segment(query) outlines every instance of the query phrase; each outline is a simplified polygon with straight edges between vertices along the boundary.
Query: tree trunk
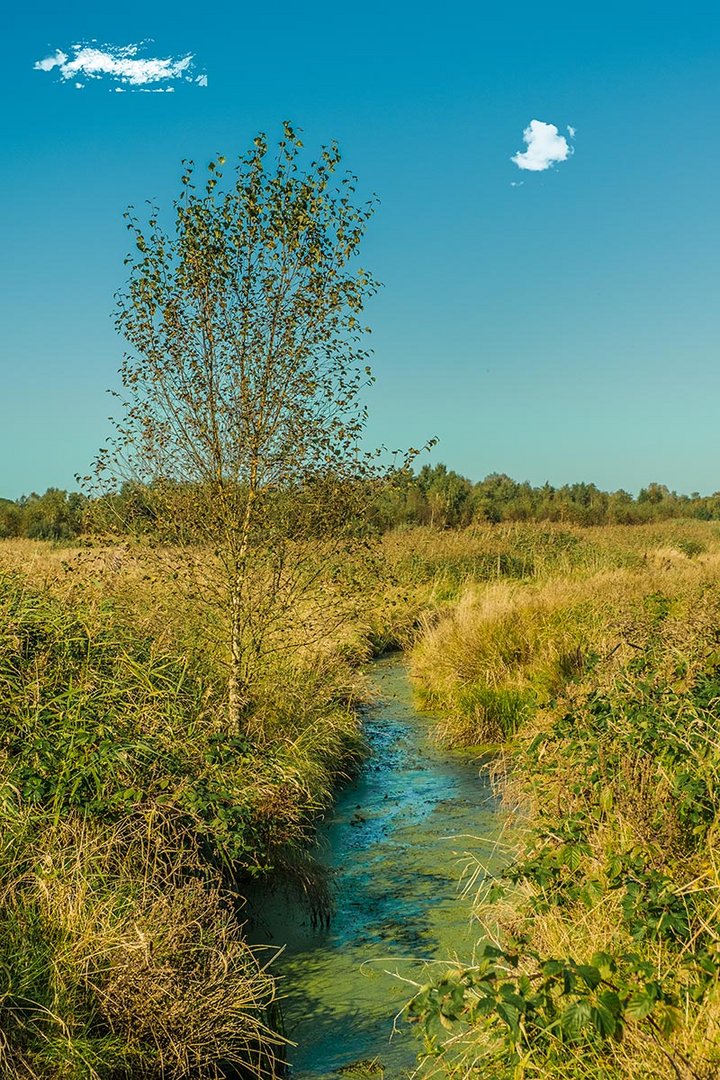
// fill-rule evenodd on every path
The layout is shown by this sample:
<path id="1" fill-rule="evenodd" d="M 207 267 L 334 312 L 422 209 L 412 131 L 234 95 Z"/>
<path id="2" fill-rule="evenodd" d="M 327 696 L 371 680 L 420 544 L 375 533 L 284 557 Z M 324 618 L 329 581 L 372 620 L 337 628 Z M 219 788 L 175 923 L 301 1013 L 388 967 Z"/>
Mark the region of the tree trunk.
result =
<path id="1" fill-rule="evenodd" d="M 228 684 L 228 716 L 229 728 L 241 734 L 244 726 L 243 715 L 247 705 L 247 686 L 243 671 L 243 652 L 241 636 L 241 591 L 236 581 L 232 596 L 230 643 L 230 670 Z"/>
<path id="2" fill-rule="evenodd" d="M 244 727 L 244 717 L 249 701 L 248 673 L 244 670 L 245 652 L 243 638 L 243 604 L 246 600 L 246 590 L 250 544 L 250 537 L 257 494 L 257 460 L 254 459 L 251 466 L 249 488 L 240 533 L 240 543 L 234 568 L 230 591 L 230 671 L 228 683 L 228 719 L 230 728 L 242 734 Z"/>

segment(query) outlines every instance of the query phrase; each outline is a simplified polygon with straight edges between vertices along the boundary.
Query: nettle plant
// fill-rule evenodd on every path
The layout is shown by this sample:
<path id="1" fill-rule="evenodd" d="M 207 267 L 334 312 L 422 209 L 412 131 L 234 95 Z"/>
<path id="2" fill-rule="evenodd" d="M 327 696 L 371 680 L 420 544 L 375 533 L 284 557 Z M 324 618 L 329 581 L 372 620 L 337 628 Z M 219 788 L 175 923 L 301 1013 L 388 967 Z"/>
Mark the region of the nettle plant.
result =
<path id="1" fill-rule="evenodd" d="M 454 1031 L 457 1024 L 483 1025 L 503 1043 L 502 1055 L 509 1066 L 520 1062 L 528 1048 L 546 1049 L 559 1044 L 599 1043 L 607 1039 L 622 1041 L 627 1024 L 645 1021 L 654 1032 L 668 1037 L 683 1020 L 676 997 L 655 979 L 653 965 L 634 952 L 616 959 L 605 952 L 595 953 L 588 964 L 569 959 L 544 959 L 530 950 L 511 952 L 486 942 L 479 945 L 477 963 L 470 967 L 448 971 L 439 981 L 421 987 L 408 1006 L 409 1018 L 423 1025 L 428 1056 L 442 1053 L 445 1032 Z M 533 961 L 530 971 L 520 970 L 521 959 L 524 966 Z"/>

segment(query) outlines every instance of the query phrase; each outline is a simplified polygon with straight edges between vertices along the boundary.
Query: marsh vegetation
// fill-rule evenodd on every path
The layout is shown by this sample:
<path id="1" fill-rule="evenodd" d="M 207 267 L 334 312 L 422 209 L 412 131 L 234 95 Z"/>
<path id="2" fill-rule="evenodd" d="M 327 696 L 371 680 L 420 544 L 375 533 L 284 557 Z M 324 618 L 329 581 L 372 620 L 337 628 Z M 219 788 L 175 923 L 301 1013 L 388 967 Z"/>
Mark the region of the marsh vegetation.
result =
<path id="1" fill-rule="evenodd" d="M 720 686 L 718 554 L 716 530 L 687 524 L 675 528 L 556 533 L 555 545 L 566 548 L 561 558 L 523 583 L 469 584 L 455 605 L 425 632 L 414 653 L 414 669 L 425 698 L 446 712 L 441 735 L 457 744 L 492 742 L 498 747 L 493 774 L 507 802 L 519 808 L 517 855 L 504 875 L 480 884 L 473 904 L 479 932 L 485 927 L 485 944 L 469 966 L 451 968 L 422 988 L 409 1009 L 424 1028 L 429 1075 L 521 1077 L 712 1077 L 719 1060 L 719 889 L 717 851 L 720 749 L 717 715 Z"/>
<path id="2" fill-rule="evenodd" d="M 488 879 L 479 862 L 473 895 L 455 901 L 480 945 L 446 966 L 434 962 L 406 1011 L 419 1035 L 420 1075 L 711 1077 L 718 1066 L 717 706 L 720 665 L 720 536 L 713 522 L 668 522 L 655 525 L 588 529 L 516 524 L 443 531 L 421 528 L 388 532 L 379 543 L 372 572 L 355 578 L 352 620 L 303 648 L 268 655 L 254 683 L 254 704 L 243 733 L 227 722 L 225 667 L 205 617 L 132 545 L 66 547 L 33 541 L 5 541 L 0 547 L 3 717 L 0 744 L 3 780 L 2 921 L 4 981 L 2 1067 L 7 1076 L 51 1078 L 282 1076 L 285 1055 L 272 950 L 247 945 L 248 895 L 260 889 L 292 893 L 319 925 L 332 909 L 332 884 L 314 846 L 315 828 L 343 782 L 359 769 L 366 753 L 359 706 L 368 696 L 362 662 L 389 647 L 405 647 L 419 695 L 440 719 L 434 736 L 446 744 L 492 755 L 493 784 L 513 817 L 514 854 L 505 871 Z"/>

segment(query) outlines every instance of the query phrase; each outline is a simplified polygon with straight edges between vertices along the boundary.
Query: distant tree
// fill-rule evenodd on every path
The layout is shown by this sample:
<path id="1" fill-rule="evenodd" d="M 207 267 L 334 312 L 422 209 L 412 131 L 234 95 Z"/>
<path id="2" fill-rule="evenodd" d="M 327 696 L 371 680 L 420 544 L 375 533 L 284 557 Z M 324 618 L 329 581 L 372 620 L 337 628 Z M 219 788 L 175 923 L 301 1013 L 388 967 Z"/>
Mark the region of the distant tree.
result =
<path id="1" fill-rule="evenodd" d="M 33 493 L 18 500 L 20 523 L 18 534 L 33 539 L 61 541 L 74 539 L 82 530 L 86 500 L 79 492 L 69 493 L 63 489 L 49 488 L 43 495 Z"/>
<path id="2" fill-rule="evenodd" d="M 519 495 L 520 485 L 505 474 L 492 473 L 475 486 L 475 497 L 476 515 L 479 520 L 486 520 L 492 522 L 499 522 L 506 519 L 506 513 L 508 505 Z"/>
<path id="3" fill-rule="evenodd" d="M 271 650 L 296 647 L 287 636 L 291 613 L 302 612 L 304 641 L 334 615 L 332 582 L 343 562 L 335 557 L 341 545 L 358 545 L 362 509 L 376 473 L 376 458 L 360 449 L 366 414 L 360 394 L 371 378 L 361 319 L 365 302 L 377 285 L 356 260 L 373 204 L 355 200 L 355 177 L 339 174 L 341 156 L 336 144 L 323 148 L 317 160 L 301 169 L 302 142 L 287 123 L 274 156 L 262 133 L 225 182 L 222 155 L 210 162 L 204 184 L 198 189 L 193 162 L 186 163 L 174 209 L 174 227 L 166 231 L 154 207 L 145 226 L 131 211 L 126 215 L 136 252 L 128 257 L 129 283 L 118 297 L 117 326 L 130 345 L 121 369 L 123 414 L 116 423 L 116 435 L 99 455 L 95 472 L 105 490 L 113 492 L 124 482 L 125 497 L 114 504 L 122 516 L 124 505 L 154 538 L 196 549 L 181 561 L 192 571 L 190 586 L 210 604 L 221 626 L 228 669 L 228 711 L 231 724 L 242 727 L 258 665 Z"/>
<path id="4" fill-rule="evenodd" d="M 22 523 L 22 513 L 20 508 L 16 502 L 6 499 L 0 499 L 0 539 L 12 538 L 21 535 Z"/>
<path id="5" fill-rule="evenodd" d="M 418 474 L 417 483 L 425 498 L 429 515 L 429 524 L 445 528 L 469 523 L 469 516 L 464 513 L 472 492 L 472 484 L 465 478 L 441 464 L 434 466 L 425 465 Z"/>
<path id="6" fill-rule="evenodd" d="M 669 489 L 664 485 L 657 483 L 650 483 L 646 488 L 642 488 L 638 495 L 637 503 L 647 503 L 656 505 L 666 500 L 670 494 Z"/>
<path id="7" fill-rule="evenodd" d="M 637 514 L 635 502 L 631 494 L 623 489 L 620 489 L 608 495 L 607 520 L 609 524 L 631 524 L 637 520 Z"/>

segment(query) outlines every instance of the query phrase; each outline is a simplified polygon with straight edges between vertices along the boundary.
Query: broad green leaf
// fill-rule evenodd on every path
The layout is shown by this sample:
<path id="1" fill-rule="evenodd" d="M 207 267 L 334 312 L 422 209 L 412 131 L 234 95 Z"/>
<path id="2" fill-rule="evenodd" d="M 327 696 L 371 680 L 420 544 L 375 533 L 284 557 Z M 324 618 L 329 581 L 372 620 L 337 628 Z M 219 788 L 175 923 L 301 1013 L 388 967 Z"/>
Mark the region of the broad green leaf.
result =
<path id="1" fill-rule="evenodd" d="M 626 1002 L 624 1011 L 626 1017 L 637 1021 L 645 1019 L 652 1011 L 654 1004 L 654 999 L 644 991 L 635 991 Z"/>
<path id="2" fill-rule="evenodd" d="M 590 1026 L 592 1022 L 592 1008 L 590 1002 L 585 998 L 579 999 L 567 1006 L 561 1017 L 561 1029 L 572 1038 L 577 1038 L 583 1030 Z"/>

